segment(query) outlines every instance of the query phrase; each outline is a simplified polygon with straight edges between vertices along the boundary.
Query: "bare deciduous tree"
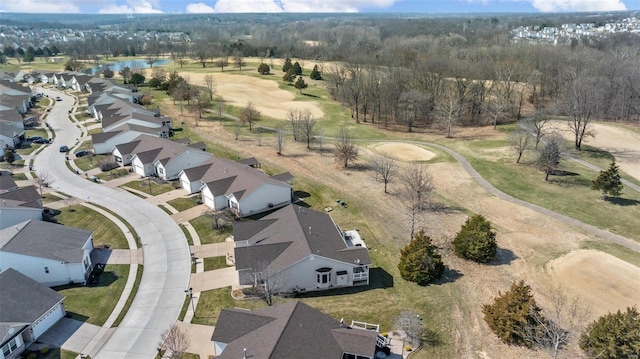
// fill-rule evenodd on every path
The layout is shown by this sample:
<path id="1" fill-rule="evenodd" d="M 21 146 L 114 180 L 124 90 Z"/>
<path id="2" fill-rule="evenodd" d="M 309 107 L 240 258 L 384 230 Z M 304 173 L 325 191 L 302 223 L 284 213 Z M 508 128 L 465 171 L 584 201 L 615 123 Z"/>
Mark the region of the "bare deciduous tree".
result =
<path id="1" fill-rule="evenodd" d="M 306 109 L 303 112 L 299 122 L 299 130 L 301 139 L 305 141 L 307 145 L 307 149 L 310 149 L 310 144 L 314 137 L 316 132 L 317 128 L 316 129 L 317 121 L 313 117 L 310 110 Z"/>
<path id="2" fill-rule="evenodd" d="M 418 313 L 410 309 L 402 311 L 396 319 L 395 326 L 396 330 L 400 330 L 404 333 L 403 340 L 403 350 L 406 343 L 416 347 L 420 345 L 421 340 L 424 330 L 424 328 L 422 320 Z"/>
<path id="3" fill-rule="evenodd" d="M 277 153 L 278 155 L 282 155 L 283 149 L 284 151 L 285 139 L 285 132 L 282 126 L 279 126 L 275 128 L 275 142 Z"/>
<path id="4" fill-rule="evenodd" d="M 603 99 L 602 90 L 604 79 L 597 79 L 584 74 L 575 78 L 568 87 L 566 95 L 565 108 L 565 112 L 570 118 L 568 125 L 574 136 L 574 145 L 576 150 L 580 151 L 582 142 L 585 138 L 593 135 L 590 130 L 590 125 L 593 117 L 597 115 L 601 108 Z"/>
<path id="5" fill-rule="evenodd" d="M 533 118 L 529 120 L 528 125 L 535 138 L 535 149 L 539 149 L 538 148 L 539 143 L 542 139 L 547 133 L 546 127 L 550 120 L 549 116 L 546 115 L 545 110 L 541 108 L 537 108 Z"/>
<path id="6" fill-rule="evenodd" d="M 260 120 L 260 113 L 251 102 L 248 102 L 246 106 L 242 110 L 239 117 L 241 123 L 243 124 L 248 123 L 250 132 L 252 129 L 252 124 Z"/>
<path id="7" fill-rule="evenodd" d="M 540 150 L 538 155 L 537 164 L 541 170 L 545 172 L 545 181 L 548 181 L 548 177 L 558 168 L 562 152 L 562 141 L 561 137 L 557 136 L 549 136 L 545 142 L 544 147 Z"/>
<path id="8" fill-rule="evenodd" d="M 516 151 L 518 155 L 516 162 L 518 164 L 521 159 L 522 155 L 527 148 L 529 139 L 529 134 L 527 130 L 523 127 L 519 127 L 509 135 L 509 141 L 512 148 Z"/>
<path id="9" fill-rule="evenodd" d="M 438 101 L 437 106 L 437 111 L 442 123 L 444 124 L 446 131 L 445 133 L 447 138 L 452 138 L 452 131 L 457 121 L 459 114 L 460 110 L 460 106 L 454 95 L 447 91 L 444 96 Z"/>
<path id="10" fill-rule="evenodd" d="M 205 92 L 201 91 L 198 95 L 194 97 L 193 105 L 197 112 L 195 117 L 196 121 L 196 126 L 199 126 L 199 121 L 202 117 L 202 115 L 203 111 L 211 106 L 210 100 L 210 96 Z"/>
<path id="11" fill-rule="evenodd" d="M 400 194 L 404 204 L 409 209 L 409 213 L 411 224 L 411 230 L 410 237 L 413 241 L 418 214 L 425 208 L 428 203 L 428 197 L 433 190 L 432 177 L 428 172 L 426 166 L 414 163 L 413 163 L 402 173 L 402 186 Z"/>
<path id="12" fill-rule="evenodd" d="M 211 229 L 222 229 L 226 227 L 230 222 L 231 217 L 228 211 L 218 211 L 211 209 L 204 211 L 203 215 L 209 219 L 211 225 Z"/>
<path id="13" fill-rule="evenodd" d="M 547 295 L 549 303 L 549 308 L 543 308 L 541 312 L 532 313 L 536 324 L 526 327 L 524 336 L 533 346 L 546 352 L 550 358 L 556 359 L 562 356 L 562 352 L 568 350 L 573 342 L 578 339 L 582 330 L 585 325 L 589 312 L 588 308 L 584 306 L 578 297 L 569 298 L 565 292 L 559 288 L 555 288 Z M 575 354 L 566 357 L 575 357 Z"/>
<path id="14" fill-rule="evenodd" d="M 349 161 L 357 160 L 358 152 L 358 147 L 353 139 L 345 128 L 341 128 L 337 139 L 335 145 L 335 155 L 337 160 L 343 163 L 343 167 L 348 167 Z"/>
<path id="15" fill-rule="evenodd" d="M 259 261 L 252 267 L 253 288 L 256 294 L 266 302 L 269 306 L 273 305 L 274 296 L 286 289 L 285 287 L 287 282 L 286 277 L 283 273 L 272 266 L 266 261 Z"/>
<path id="16" fill-rule="evenodd" d="M 190 342 L 189 338 L 186 333 L 179 328 L 177 324 L 173 324 L 170 328 L 165 330 L 161 335 L 160 348 L 166 349 L 165 355 L 169 354 L 169 358 L 174 359 L 179 359 L 183 358 L 189 346 Z"/>
<path id="17" fill-rule="evenodd" d="M 53 183 L 56 181 L 49 171 L 40 171 L 36 173 L 36 177 L 34 177 L 33 182 L 38 188 L 41 198 L 43 194 L 43 187 L 48 187 Z"/>
<path id="18" fill-rule="evenodd" d="M 300 128 L 302 120 L 305 114 L 304 110 L 298 108 L 294 109 L 289 109 L 287 114 L 287 118 L 289 121 L 294 139 L 295 142 L 299 141 L 301 136 L 300 133 Z M 310 111 L 309 114 L 310 116 Z"/>
<path id="19" fill-rule="evenodd" d="M 397 161 L 392 158 L 387 154 L 382 153 L 374 155 L 371 160 L 371 164 L 372 168 L 376 174 L 376 178 L 379 175 L 381 179 L 384 184 L 384 192 L 388 193 L 387 189 L 388 185 L 391 181 L 392 177 L 396 175 L 398 167 Z"/>
<path id="20" fill-rule="evenodd" d="M 212 74 L 208 74 L 204 76 L 204 82 L 208 92 L 210 101 L 213 101 L 213 96 L 215 92 L 216 83 L 214 78 Z"/>
<path id="21" fill-rule="evenodd" d="M 229 62 L 228 57 L 223 56 L 217 60 L 216 59 L 215 65 L 218 67 L 220 67 L 222 72 L 224 71 L 224 67 L 228 66 L 229 64 Z"/>

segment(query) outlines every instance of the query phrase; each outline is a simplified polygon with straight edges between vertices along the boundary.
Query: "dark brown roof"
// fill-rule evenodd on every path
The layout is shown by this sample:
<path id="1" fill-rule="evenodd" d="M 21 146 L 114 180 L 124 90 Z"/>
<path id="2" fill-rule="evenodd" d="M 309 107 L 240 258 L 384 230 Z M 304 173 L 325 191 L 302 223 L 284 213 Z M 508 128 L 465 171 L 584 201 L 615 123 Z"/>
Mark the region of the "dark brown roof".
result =
<path id="1" fill-rule="evenodd" d="M 259 165 L 260 163 L 255 157 L 251 157 L 249 158 L 241 159 L 237 161 L 238 163 L 251 166 L 251 167 L 255 167 Z"/>
<path id="2" fill-rule="evenodd" d="M 344 240 L 341 232 L 328 214 L 296 205 L 288 205 L 262 218 L 258 222 L 269 221 L 262 227 L 248 221 L 241 221 L 234 224 L 234 238 L 236 242 L 246 241 L 249 245 L 234 248 L 237 268 L 246 269 L 256 265 L 261 257 L 262 249 L 265 245 L 280 243 L 291 243 L 284 251 L 270 262 L 269 267 L 284 269 L 297 262 L 313 254 L 347 263 L 367 265 L 371 263 L 367 249 L 363 247 L 349 247 Z M 242 228 L 249 225 L 251 228 Z"/>
<path id="3" fill-rule="evenodd" d="M 293 176 L 290 172 L 285 172 L 283 173 L 271 176 L 272 179 L 278 180 L 283 182 L 287 182 L 287 183 L 293 180 L 294 177 Z"/>
<path id="4" fill-rule="evenodd" d="M 243 357 L 244 351 L 254 359 L 286 358 L 325 359 L 340 359 L 344 352 L 371 358 L 375 355 L 377 332 L 348 328 L 333 318 L 299 301 L 287 303 L 250 311 L 235 309 L 223 309 L 211 339 L 228 345 L 217 357 L 222 359 L 229 358 L 237 359 Z"/>

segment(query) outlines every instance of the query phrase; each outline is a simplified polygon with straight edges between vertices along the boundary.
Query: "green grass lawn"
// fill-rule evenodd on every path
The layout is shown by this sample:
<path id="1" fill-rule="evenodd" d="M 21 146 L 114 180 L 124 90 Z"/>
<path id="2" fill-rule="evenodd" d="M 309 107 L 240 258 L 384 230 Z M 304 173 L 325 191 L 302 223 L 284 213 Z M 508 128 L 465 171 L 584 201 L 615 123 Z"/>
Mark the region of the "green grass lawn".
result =
<path id="1" fill-rule="evenodd" d="M 551 176 L 548 182 L 544 182 L 544 174 L 539 171 L 532 165 L 522 164 L 517 166 L 512 159 L 501 159 L 494 161 L 468 157 L 469 161 L 482 176 L 499 189 L 512 196 L 550 209 L 580 220 L 584 222 L 626 237 L 640 241 L 640 208 L 640 193 L 626 189 L 620 197 L 605 201 L 600 199 L 600 193 L 590 189 L 592 179 L 596 177 L 597 173 L 571 161 L 562 160 L 560 169 L 571 174 L 564 176 Z"/>
<path id="2" fill-rule="evenodd" d="M 592 164 L 598 166 L 604 170 L 606 170 L 614 159 L 614 156 L 606 150 L 599 149 L 588 145 L 582 145 L 582 151 L 571 150 L 570 154 Z M 638 185 L 640 185 L 640 180 L 628 175 L 621 170 L 619 170 L 621 177 L 622 178 Z"/>
<path id="3" fill-rule="evenodd" d="M 226 257 L 224 256 L 221 256 L 217 257 L 211 257 L 205 258 L 203 259 L 204 265 L 204 271 L 208 271 L 225 268 L 229 266 L 226 263 Z"/>
<path id="4" fill-rule="evenodd" d="M 50 203 L 60 201 L 63 199 L 59 197 L 49 193 L 44 193 L 42 196 L 43 203 Z"/>
<path id="5" fill-rule="evenodd" d="M 99 326 L 105 323 L 113 310 L 125 286 L 129 270 L 129 265 L 107 265 L 104 271 L 101 275 L 98 284 L 94 286 L 55 287 L 54 289 L 66 297 L 65 302 L 65 307 L 67 311 L 75 319 Z"/>
<path id="6" fill-rule="evenodd" d="M 25 173 L 14 173 L 12 176 L 13 180 L 16 181 L 27 180 L 27 178 Z"/>
<path id="7" fill-rule="evenodd" d="M 224 288 L 206 291 L 200 293 L 200 296 L 194 317 L 191 323 L 195 324 L 210 325 L 212 326 L 216 324 L 221 309 L 226 308 L 236 308 L 253 309 L 265 307 L 266 303 L 260 300 L 234 300 L 231 296 L 231 287 Z"/>
<path id="8" fill-rule="evenodd" d="M 103 129 L 101 128 L 96 128 L 92 129 L 88 131 L 88 135 L 98 134 L 103 133 Z"/>
<path id="9" fill-rule="evenodd" d="M 99 164 L 103 162 L 108 162 L 112 161 L 112 155 L 101 155 L 87 156 L 79 158 L 75 158 L 75 154 L 69 154 L 69 158 L 74 160 L 75 164 L 83 171 L 88 171 L 95 168 L 98 168 Z M 81 145 L 79 149 L 88 149 L 92 148 L 91 142 L 85 142 L 85 144 Z M 82 148 L 82 146 L 86 146 L 86 148 Z"/>
<path id="10" fill-rule="evenodd" d="M 221 243 L 225 241 L 226 238 L 232 234 L 232 230 L 229 228 L 221 229 L 212 229 L 212 222 L 210 218 L 205 215 L 193 219 L 189 221 L 198 234 L 201 244 Z"/>
<path id="11" fill-rule="evenodd" d="M 42 146 L 43 145 L 39 144 L 32 143 L 30 144 L 25 144 L 23 148 L 16 149 L 16 153 L 20 155 L 21 156 L 27 156 Z"/>
<path id="12" fill-rule="evenodd" d="M 75 359 L 78 355 L 78 353 L 58 348 L 50 348 L 46 354 L 42 354 L 41 351 L 34 351 L 34 353 L 38 354 L 38 359 Z M 26 350 L 28 351 L 23 352 L 22 357 L 27 358 L 31 350 Z"/>
<path id="13" fill-rule="evenodd" d="M 108 181 L 117 178 L 125 176 L 129 174 L 128 170 L 124 168 L 118 168 L 120 169 L 115 169 L 107 172 L 103 172 L 99 173 L 94 177 L 97 177 L 101 179 L 101 180 Z"/>
<path id="14" fill-rule="evenodd" d="M 39 128 L 35 128 L 31 129 L 25 130 L 25 136 L 27 137 L 31 137 L 38 136 L 43 138 L 47 138 L 49 137 L 45 129 Z"/>
<path id="15" fill-rule="evenodd" d="M 136 180 L 123 184 L 122 187 L 126 187 L 134 189 L 154 196 L 174 190 L 172 182 L 160 183 L 156 183 L 153 179 L 149 180 L 145 179 L 146 180 Z"/>
<path id="16" fill-rule="evenodd" d="M 179 198 L 168 201 L 167 203 L 180 212 L 181 212 L 194 207 L 200 204 L 197 196 L 192 197 L 184 198 Z"/>
<path id="17" fill-rule="evenodd" d="M 193 240 L 190 233 L 189 232 L 183 224 L 180 224 L 179 226 L 186 238 L 189 245 L 192 246 L 193 244 Z"/>
<path id="18" fill-rule="evenodd" d="M 60 213 L 55 217 L 58 222 L 68 226 L 86 229 L 93 232 L 93 240 L 94 246 L 108 245 L 114 249 L 125 249 L 129 248 L 125 237 L 121 230 L 116 225 L 101 214 L 81 205 L 75 205 L 61 209 Z"/>

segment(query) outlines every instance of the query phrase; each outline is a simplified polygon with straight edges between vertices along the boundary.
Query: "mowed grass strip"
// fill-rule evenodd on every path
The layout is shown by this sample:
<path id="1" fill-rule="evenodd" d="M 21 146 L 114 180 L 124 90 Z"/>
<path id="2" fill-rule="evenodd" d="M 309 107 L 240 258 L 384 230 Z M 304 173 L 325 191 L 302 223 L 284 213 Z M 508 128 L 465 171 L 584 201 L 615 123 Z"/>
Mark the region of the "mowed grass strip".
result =
<path id="1" fill-rule="evenodd" d="M 108 245 L 111 249 L 129 249 L 128 243 L 123 233 L 116 225 L 103 215 L 91 209 L 81 205 L 75 205 L 61 209 L 59 214 L 55 217 L 59 223 L 69 226 L 89 230 L 93 232 L 93 240 L 94 246 Z"/>
<path id="2" fill-rule="evenodd" d="M 186 198 L 178 198 L 168 201 L 167 202 L 167 203 L 180 212 L 181 212 L 199 205 L 199 202 L 197 197 L 190 197 Z"/>
<path id="3" fill-rule="evenodd" d="M 126 187 L 149 194 L 154 196 L 157 195 L 172 191 L 174 188 L 171 182 L 161 183 L 156 183 L 153 179 L 151 180 L 143 179 L 145 180 L 135 180 L 124 184 L 120 187 Z"/>
<path id="4" fill-rule="evenodd" d="M 231 297 L 231 287 L 222 288 L 201 292 L 195 314 L 191 322 L 193 324 L 211 325 L 212 326 L 216 324 L 220 314 L 220 311 L 225 308 L 235 308 L 254 309 L 261 308 L 266 306 L 266 302 L 259 300 L 236 300 Z"/>
<path id="5" fill-rule="evenodd" d="M 91 324 L 102 326 L 111 314 L 116 305 L 125 286 L 129 270 L 130 265 L 107 265 L 101 275 L 97 285 L 91 286 L 78 286 L 70 287 L 66 286 L 56 287 L 52 288 L 65 296 L 65 307 L 67 312 L 71 314 L 72 318 Z"/>
<path id="6" fill-rule="evenodd" d="M 226 257 L 224 256 L 219 256 L 217 257 L 213 257 L 203 258 L 204 267 L 204 271 L 208 271 L 225 268 L 229 266 L 226 263 Z"/>

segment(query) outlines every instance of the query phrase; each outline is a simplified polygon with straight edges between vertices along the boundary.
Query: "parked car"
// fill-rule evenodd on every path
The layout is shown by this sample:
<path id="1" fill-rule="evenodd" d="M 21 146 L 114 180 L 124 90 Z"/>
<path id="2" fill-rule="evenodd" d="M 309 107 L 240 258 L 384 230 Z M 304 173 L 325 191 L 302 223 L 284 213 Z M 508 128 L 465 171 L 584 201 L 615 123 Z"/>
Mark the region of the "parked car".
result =
<path id="1" fill-rule="evenodd" d="M 62 152 L 68 152 L 69 150 L 68 146 L 64 145 L 63 145 L 59 147 L 59 151 Z"/>
<path id="2" fill-rule="evenodd" d="M 94 154 L 91 151 L 87 150 L 80 150 L 74 155 L 77 157 L 81 157 L 90 156 Z"/>
<path id="3" fill-rule="evenodd" d="M 62 98 L 58 96 L 56 97 L 56 101 L 62 101 Z"/>
<path id="4" fill-rule="evenodd" d="M 30 142 L 37 144 L 49 144 L 50 142 L 50 140 L 48 139 L 41 138 L 33 140 Z"/>
<path id="5" fill-rule="evenodd" d="M 32 142 L 34 141 L 44 139 L 40 136 L 31 136 L 33 137 L 28 137 L 27 140 Z"/>

